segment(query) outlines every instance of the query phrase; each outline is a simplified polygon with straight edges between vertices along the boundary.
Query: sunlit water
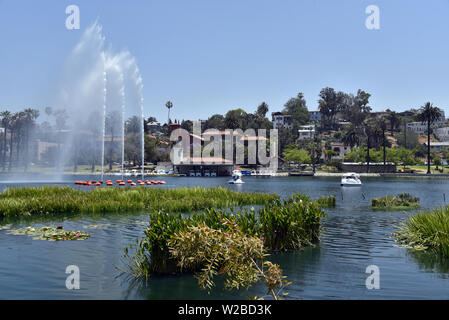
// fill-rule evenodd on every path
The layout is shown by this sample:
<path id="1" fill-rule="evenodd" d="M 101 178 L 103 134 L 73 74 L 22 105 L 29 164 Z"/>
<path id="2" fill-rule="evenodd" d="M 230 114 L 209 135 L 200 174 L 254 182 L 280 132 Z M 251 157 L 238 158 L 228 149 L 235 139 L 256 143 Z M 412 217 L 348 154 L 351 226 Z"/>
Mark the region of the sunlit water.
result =
<path id="1" fill-rule="evenodd" d="M 365 178 L 363 187 L 340 187 L 338 178 L 291 177 L 279 178 L 245 177 L 245 185 L 228 185 L 225 177 L 210 178 L 168 177 L 163 179 L 168 183 L 163 186 L 149 186 L 153 188 L 168 188 L 182 186 L 224 186 L 243 192 L 275 192 L 284 197 L 296 192 L 303 192 L 314 198 L 324 195 L 333 194 L 337 196 L 337 208 L 326 211 L 328 215 L 323 222 L 324 228 L 319 246 L 298 251 L 272 255 L 270 259 L 280 264 L 285 274 L 294 283 L 287 288 L 290 298 L 298 299 L 449 299 L 449 262 L 430 253 L 417 253 L 407 249 L 396 247 L 391 235 L 395 229 L 410 213 L 372 211 L 369 206 L 371 197 L 408 192 L 419 197 L 424 208 L 432 208 L 445 205 L 444 194 L 449 197 L 449 180 L 418 178 Z M 49 218 L 8 219 L 0 220 L 0 225 L 13 224 L 12 228 L 28 226 L 61 225 L 67 230 L 82 229 L 92 234 L 88 240 L 54 242 L 34 240 L 30 237 L 9 235 L 6 230 L 0 230 L 0 299 L 236 299 L 245 299 L 249 296 L 265 294 L 262 284 L 247 291 L 231 292 L 224 291 L 220 283 L 210 294 L 199 289 L 192 275 L 153 277 L 146 283 L 140 281 L 134 282 L 124 277 L 116 278 L 119 274 L 115 267 L 120 267 L 124 248 L 141 237 L 149 215 L 138 213 L 134 214 L 112 214 L 96 216 L 63 216 L 57 219 Z M 10 186 L 32 186 L 48 184 L 71 184 L 80 177 L 65 177 L 66 181 L 49 181 L 44 177 L 38 177 L 31 181 L 16 183 L 4 176 L 0 182 L 0 191 Z M 65 284 L 66 276 L 65 270 L 68 265 L 77 265 L 80 269 L 81 277 L 80 290 L 67 290 Z M 380 270 L 380 290 L 368 290 L 364 284 L 368 275 L 365 271 L 368 265 L 377 265 Z M 85 229 L 90 225 L 100 225 L 100 229 Z"/>

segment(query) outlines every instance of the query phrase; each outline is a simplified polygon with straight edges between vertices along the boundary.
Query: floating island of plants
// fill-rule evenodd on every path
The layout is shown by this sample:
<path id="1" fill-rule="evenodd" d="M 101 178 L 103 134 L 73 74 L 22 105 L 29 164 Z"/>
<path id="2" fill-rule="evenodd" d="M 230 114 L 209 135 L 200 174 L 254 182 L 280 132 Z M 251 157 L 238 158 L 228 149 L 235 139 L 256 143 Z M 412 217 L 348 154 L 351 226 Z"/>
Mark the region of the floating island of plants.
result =
<path id="1" fill-rule="evenodd" d="M 411 195 L 408 193 L 402 193 L 395 196 L 389 195 L 379 198 L 373 198 L 371 201 L 371 205 L 373 209 L 390 211 L 407 210 L 411 210 L 415 209 L 420 208 L 419 198 Z"/>
<path id="2" fill-rule="evenodd" d="M 52 186 L 32 187 L 6 189 L 0 196 L 0 216 L 22 216 L 45 215 L 68 213 L 101 213 L 162 210 L 166 212 L 190 212 L 196 210 L 203 210 L 207 208 L 225 208 L 249 205 L 264 205 L 280 198 L 276 194 L 236 192 L 222 187 L 206 188 L 202 187 L 167 189 L 157 189 L 139 188 L 131 189 L 107 188 L 85 191 L 72 189 L 68 187 Z"/>

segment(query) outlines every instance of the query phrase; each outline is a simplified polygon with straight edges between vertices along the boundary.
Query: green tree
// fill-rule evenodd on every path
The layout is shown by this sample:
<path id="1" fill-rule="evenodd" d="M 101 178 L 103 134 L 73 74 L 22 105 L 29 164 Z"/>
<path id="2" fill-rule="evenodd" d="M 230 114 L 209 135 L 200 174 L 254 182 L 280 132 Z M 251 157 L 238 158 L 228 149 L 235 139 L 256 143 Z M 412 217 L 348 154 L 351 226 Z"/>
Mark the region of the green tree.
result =
<path id="1" fill-rule="evenodd" d="M 398 148 L 398 157 L 400 162 L 402 162 L 404 169 L 405 169 L 407 165 L 413 165 L 416 163 L 415 158 L 413 154 L 414 153 L 413 150 L 409 150 L 404 148 L 400 148 L 399 150 Z"/>
<path id="2" fill-rule="evenodd" d="M 342 115 L 345 120 L 351 122 L 355 127 L 359 127 L 363 126 L 363 123 L 371 111 L 371 107 L 368 105 L 369 103 L 370 94 L 366 92 L 359 89 L 356 96 L 349 94 L 344 95 L 344 97 L 340 111 Z"/>
<path id="3" fill-rule="evenodd" d="M 310 115 L 303 95 L 300 91 L 297 96 L 297 97 L 289 99 L 284 106 L 283 113 L 286 114 L 291 115 L 292 119 L 293 131 L 295 137 L 299 136 L 298 135 L 298 131 L 299 127 L 308 123 L 310 119 Z"/>
<path id="4" fill-rule="evenodd" d="M 247 114 L 243 109 L 239 108 L 237 109 L 231 110 L 226 113 L 224 121 L 225 123 L 226 128 L 231 129 L 240 129 L 245 130 L 246 128 L 247 118 Z"/>
<path id="5" fill-rule="evenodd" d="M 428 167 L 427 174 L 431 174 L 430 165 L 430 143 L 431 125 L 435 123 L 437 121 L 442 117 L 442 110 L 437 107 L 434 107 L 432 103 L 428 102 L 425 105 L 420 108 L 418 116 L 418 121 L 420 121 L 424 124 L 425 123 L 427 123 L 427 164 Z"/>
<path id="6" fill-rule="evenodd" d="M 217 114 L 213 114 L 206 122 L 206 128 L 204 129 L 211 129 L 224 130 L 225 128 L 225 119 L 223 115 Z"/>
<path id="7" fill-rule="evenodd" d="M 303 149 L 298 149 L 294 148 L 296 149 L 288 149 L 284 151 L 283 156 L 287 161 L 296 163 L 301 164 L 310 164 L 311 162 L 311 158 L 310 153 Z"/>
<path id="8" fill-rule="evenodd" d="M 4 129 L 3 135 L 2 160 L 2 165 L 3 169 L 1 170 L 5 171 L 6 169 L 6 160 L 7 140 L 7 132 L 11 125 L 11 122 L 12 114 L 10 111 L 6 110 L 1 112 L 0 113 L 0 117 L 2 118 L 1 122 Z"/>
<path id="9" fill-rule="evenodd" d="M 334 129 L 334 121 L 335 117 L 340 110 L 345 98 L 345 94 L 342 92 L 337 92 L 332 88 L 326 87 L 321 90 L 319 96 L 320 98 L 318 102 L 318 106 L 320 113 L 324 116 L 322 117 L 323 129 Z"/>

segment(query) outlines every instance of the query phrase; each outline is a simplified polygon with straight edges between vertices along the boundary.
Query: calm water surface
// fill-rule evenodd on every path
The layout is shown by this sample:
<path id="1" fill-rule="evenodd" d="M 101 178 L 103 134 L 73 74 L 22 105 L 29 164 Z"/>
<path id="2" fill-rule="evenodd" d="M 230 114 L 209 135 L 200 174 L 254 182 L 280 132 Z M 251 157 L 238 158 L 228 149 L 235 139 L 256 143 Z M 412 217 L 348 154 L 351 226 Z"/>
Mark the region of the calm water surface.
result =
<path id="1" fill-rule="evenodd" d="M 423 208 L 432 208 L 444 205 L 444 192 L 449 202 L 449 180 L 420 178 L 365 178 L 363 187 L 346 188 L 339 186 L 339 178 L 285 177 L 271 178 L 247 177 L 245 185 L 227 185 L 228 178 L 214 178 L 166 177 L 167 185 L 151 187 L 208 186 L 224 186 L 243 192 L 274 192 L 284 197 L 296 192 L 303 192 L 315 198 L 321 195 L 337 195 L 337 207 L 327 211 L 328 216 L 323 221 L 324 229 L 319 246 L 300 251 L 272 255 L 271 260 L 279 263 L 288 279 L 294 283 L 287 288 L 291 298 L 300 299 L 449 299 L 449 261 L 427 253 L 417 253 L 411 250 L 396 247 L 391 235 L 397 225 L 404 221 L 409 213 L 372 211 L 369 206 L 371 197 L 408 192 L 420 197 Z M 65 216 L 57 218 L 0 219 L 0 226 L 11 223 L 13 228 L 28 226 L 61 225 L 67 230 L 82 229 L 92 234 L 90 239 L 83 241 L 53 242 L 34 240 L 30 237 L 9 235 L 6 230 L 0 230 L 0 299 L 237 299 L 245 299 L 251 295 L 264 295 L 264 287 L 259 285 L 247 291 L 231 292 L 224 291 L 220 283 L 210 295 L 198 288 L 196 281 L 191 275 L 152 277 L 148 282 L 134 281 L 121 277 L 115 267 L 120 265 L 124 247 L 142 237 L 149 215 L 137 213 L 121 215 L 113 214 L 94 216 Z M 65 283 L 66 277 L 65 270 L 68 265 L 76 265 L 81 269 L 81 290 L 66 290 Z M 370 265 L 377 265 L 380 270 L 380 290 L 369 290 L 365 288 L 366 268 Z M 2 176 L 0 192 L 6 187 L 69 183 L 49 181 L 43 178 L 34 182 L 17 183 Z M 71 184 L 80 177 L 65 177 Z M 87 229 L 91 225 L 101 225 L 99 229 Z"/>

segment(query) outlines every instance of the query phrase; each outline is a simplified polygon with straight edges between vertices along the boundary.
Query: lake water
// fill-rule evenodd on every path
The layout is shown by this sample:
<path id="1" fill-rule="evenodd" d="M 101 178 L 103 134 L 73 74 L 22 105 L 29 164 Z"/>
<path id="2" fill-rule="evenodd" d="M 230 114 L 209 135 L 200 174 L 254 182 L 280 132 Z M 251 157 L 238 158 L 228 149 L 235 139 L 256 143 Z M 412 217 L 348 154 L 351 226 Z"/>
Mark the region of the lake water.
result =
<path id="1" fill-rule="evenodd" d="M 224 186 L 243 192 L 274 192 L 284 197 L 296 192 L 302 192 L 316 198 L 322 195 L 337 195 L 337 207 L 326 211 L 328 216 L 323 220 L 323 229 L 320 245 L 299 251 L 275 254 L 269 258 L 279 264 L 292 284 L 286 289 L 292 299 L 449 299 L 449 261 L 430 253 L 420 253 L 396 246 L 391 236 L 397 226 L 412 213 L 371 211 L 369 200 L 373 197 L 408 192 L 419 197 L 424 208 L 432 208 L 445 205 L 444 194 L 449 198 L 449 179 L 408 178 L 365 178 L 363 187 L 340 187 L 339 178 L 297 177 L 245 177 L 245 185 L 227 185 L 227 177 L 205 178 L 183 177 L 158 178 L 167 181 L 166 185 L 149 187 L 166 188 L 185 186 Z M 148 214 L 131 214 L 112 214 L 92 216 L 64 216 L 57 218 L 0 219 L 0 227 L 10 223 L 13 229 L 26 226 L 63 225 L 66 230 L 83 229 L 92 235 L 88 240 L 54 242 L 34 240 L 30 237 L 7 234 L 8 230 L 0 230 L 0 299 L 245 299 L 249 296 L 265 294 L 263 285 L 257 285 L 248 291 L 226 292 L 220 283 L 210 294 L 199 289 L 193 275 L 151 277 L 147 283 L 120 277 L 115 267 L 120 266 L 124 248 L 141 237 L 148 221 Z M 2 176 L 0 192 L 6 187 L 53 184 L 70 185 L 80 177 L 65 177 L 67 182 L 50 182 L 43 178 L 36 182 L 16 183 Z M 77 265 L 80 270 L 80 290 L 68 290 L 65 285 L 66 275 L 65 270 L 68 265 Z M 368 265 L 377 265 L 380 271 L 380 290 L 367 290 L 365 280 L 370 275 L 365 272 Z M 100 225 L 99 229 L 85 229 L 91 225 Z"/>

